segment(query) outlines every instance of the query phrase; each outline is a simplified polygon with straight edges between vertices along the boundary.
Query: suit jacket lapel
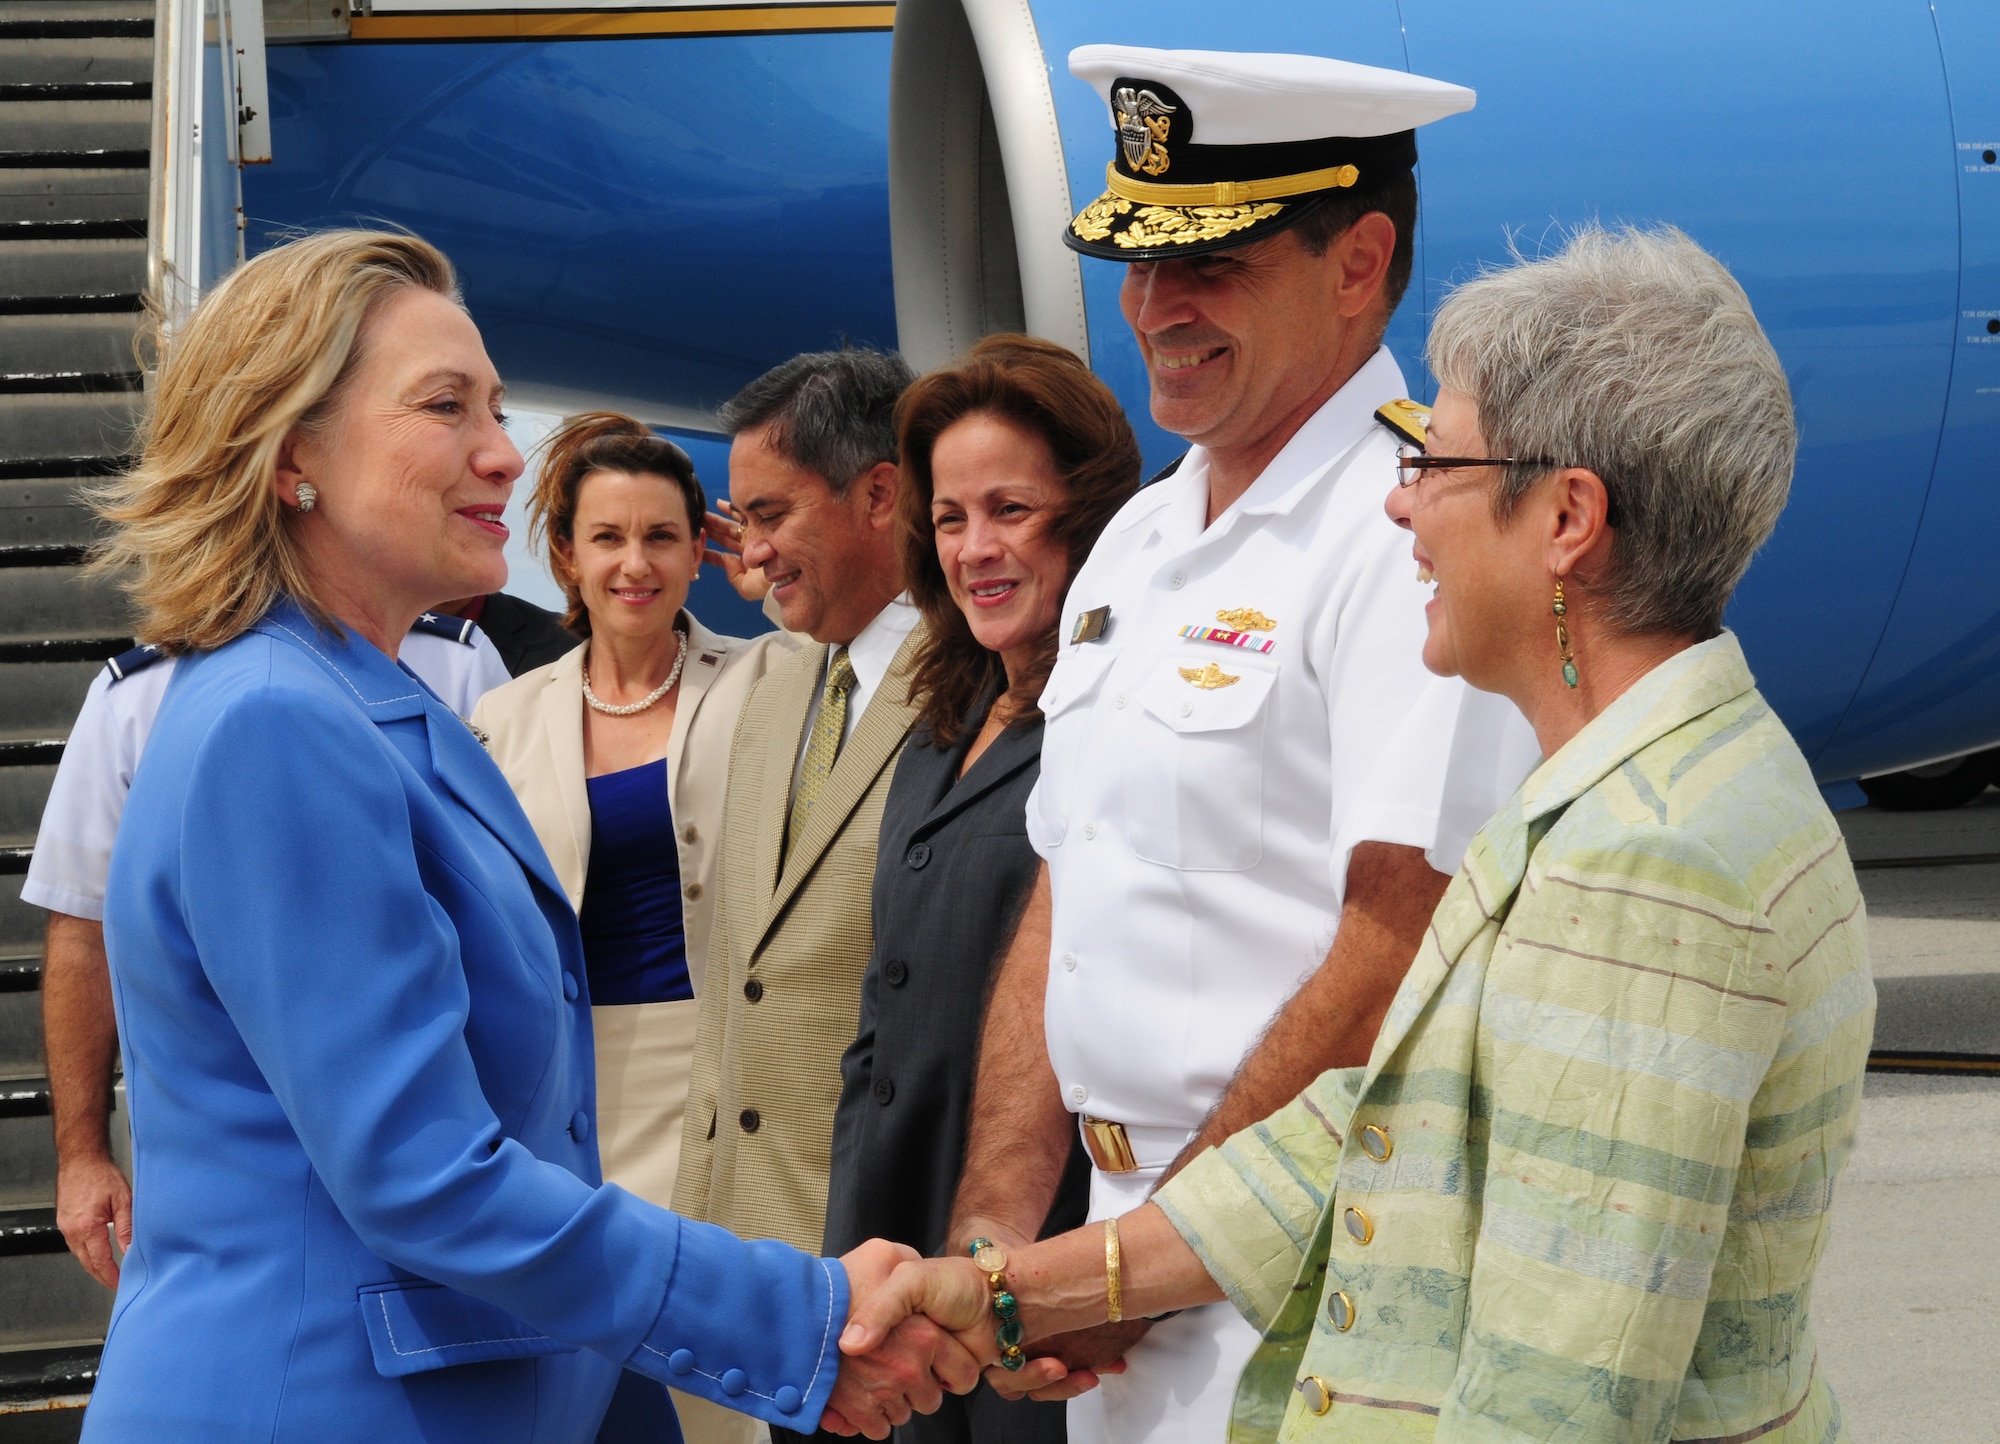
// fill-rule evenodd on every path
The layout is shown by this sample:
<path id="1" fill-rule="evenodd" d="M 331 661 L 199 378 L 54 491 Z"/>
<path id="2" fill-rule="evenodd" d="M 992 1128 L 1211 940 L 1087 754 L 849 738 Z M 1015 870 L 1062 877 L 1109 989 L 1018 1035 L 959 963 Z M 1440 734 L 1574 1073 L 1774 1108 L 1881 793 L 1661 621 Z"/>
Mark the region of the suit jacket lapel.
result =
<path id="1" fill-rule="evenodd" d="M 757 891 L 752 917 L 768 919 L 772 910 L 768 901 L 779 885 L 779 871 L 790 808 L 793 780 L 808 715 L 826 656 L 824 645 L 810 645 L 772 670 L 758 686 L 770 689 L 769 714 L 780 721 L 762 740 L 767 755 L 763 758 L 761 795 L 755 800 L 756 875 Z"/>
<path id="2" fill-rule="evenodd" d="M 687 739 L 706 692 L 720 674 L 722 661 L 727 649 L 727 642 L 703 626 L 684 609 L 679 616 L 687 631 L 687 658 L 682 672 L 667 752 L 667 773 L 669 780 L 670 806 L 674 806 Z"/>
<path id="3" fill-rule="evenodd" d="M 928 834 L 996 788 L 1009 781 L 1039 759 L 1043 730 L 1039 721 L 1030 727 L 1004 729 L 964 777 L 945 781 L 945 791 L 916 829 L 916 835 Z M 961 746 L 934 758 L 952 778 L 961 764 L 964 750 Z"/>
<path id="4" fill-rule="evenodd" d="M 1733 634 L 1726 632 L 1668 659 L 1619 698 L 1536 770 L 1473 840 L 1379 1032 L 1363 1084 L 1364 1091 L 1392 1059 L 1455 966 L 1488 927 L 1504 922 L 1523 882 L 1534 850 L 1571 803 L 1643 748 L 1693 718 L 1739 697 L 1754 684 Z"/>
<path id="5" fill-rule="evenodd" d="M 763 926 L 768 928 L 831 843 L 905 739 L 917 712 L 907 699 L 913 658 L 924 637 L 921 625 L 904 640 L 889 671 L 842 748 L 797 843 L 786 856 Z M 784 822 L 780 818 L 777 835 L 782 838 Z"/>
<path id="6" fill-rule="evenodd" d="M 557 661 L 545 683 L 539 699 L 543 728 L 553 764 L 555 784 L 568 826 L 573 853 L 568 870 L 558 865 L 557 873 L 576 878 L 576 895 L 570 898 L 572 907 L 580 907 L 582 889 L 588 866 L 592 836 L 592 824 L 585 773 L 581 683 L 584 649 L 579 647 Z"/>
<path id="7" fill-rule="evenodd" d="M 427 698 L 426 717 L 433 769 L 440 782 L 516 856 L 526 872 L 555 898 L 567 901 L 567 894 L 553 870 L 544 849 L 506 779 L 465 724 L 434 698 Z"/>

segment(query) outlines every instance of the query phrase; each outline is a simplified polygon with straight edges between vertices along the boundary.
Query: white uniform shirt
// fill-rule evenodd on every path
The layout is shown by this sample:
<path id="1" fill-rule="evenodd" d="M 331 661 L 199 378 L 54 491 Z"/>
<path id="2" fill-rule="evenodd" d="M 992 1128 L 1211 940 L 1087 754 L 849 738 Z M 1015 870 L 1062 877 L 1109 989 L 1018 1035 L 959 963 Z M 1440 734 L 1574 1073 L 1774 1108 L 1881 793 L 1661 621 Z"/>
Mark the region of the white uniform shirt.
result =
<path id="1" fill-rule="evenodd" d="M 112 848 L 139 759 L 176 667 L 172 658 L 157 661 L 119 680 L 106 668 L 93 681 L 69 735 L 44 811 L 21 897 L 31 905 L 101 922 Z M 413 631 L 399 650 L 400 660 L 461 717 L 467 717 L 483 692 L 511 680 L 495 648 L 483 632 L 473 631 L 469 643 Z"/>
<path id="2" fill-rule="evenodd" d="M 1040 702 L 1047 719 L 1040 779 L 1028 803 L 1029 838 L 1049 866 L 1053 897 L 1052 952 L 1045 1016 L 1048 1051 L 1069 1109 L 1126 1123 L 1142 1170 L 1164 1166 L 1196 1129 L 1273 1016 L 1324 959 L 1336 932 L 1349 854 L 1364 839 L 1424 848 L 1440 871 L 1454 871 L 1471 833 L 1503 803 L 1540 757 L 1530 729 L 1511 704 L 1428 674 L 1421 661 L 1428 590 L 1417 582 L 1409 540 L 1382 511 L 1394 477 L 1394 438 L 1371 418 L 1376 406 L 1407 394 L 1395 360 L 1383 349 L 1313 416 L 1237 502 L 1207 527 L 1208 464 L 1197 446 L 1172 476 L 1139 493 L 1109 524 L 1064 605 L 1061 652 Z M 1100 641 L 1071 643 L 1079 615 L 1109 605 L 1109 627 Z M 1184 627 L 1240 629 L 1253 643 L 1248 648 L 1182 636 Z"/>

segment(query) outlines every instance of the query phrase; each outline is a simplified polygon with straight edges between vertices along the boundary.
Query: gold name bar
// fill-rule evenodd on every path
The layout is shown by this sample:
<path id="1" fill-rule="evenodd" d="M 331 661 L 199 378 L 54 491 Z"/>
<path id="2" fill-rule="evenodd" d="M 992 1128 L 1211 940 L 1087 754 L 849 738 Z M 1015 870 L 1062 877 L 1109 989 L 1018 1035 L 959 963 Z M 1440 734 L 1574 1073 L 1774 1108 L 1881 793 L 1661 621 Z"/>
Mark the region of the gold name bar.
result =
<path id="1" fill-rule="evenodd" d="M 1243 182 L 1221 182 L 1198 184 L 1170 184 L 1135 181 L 1117 172 L 1115 162 L 1107 165 L 1107 188 L 1118 197 L 1137 203 L 1171 206 L 1238 205 L 1352 186 L 1359 180 L 1358 168 L 1350 164 L 1279 177 Z"/>

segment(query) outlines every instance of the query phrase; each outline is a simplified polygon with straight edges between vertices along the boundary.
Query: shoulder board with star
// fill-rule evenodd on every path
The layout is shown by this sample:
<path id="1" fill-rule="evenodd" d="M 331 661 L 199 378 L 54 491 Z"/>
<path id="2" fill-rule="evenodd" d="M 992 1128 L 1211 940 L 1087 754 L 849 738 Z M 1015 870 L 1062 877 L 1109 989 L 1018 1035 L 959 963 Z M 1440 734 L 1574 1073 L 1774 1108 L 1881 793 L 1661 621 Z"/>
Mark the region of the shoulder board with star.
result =
<path id="1" fill-rule="evenodd" d="M 106 667 L 112 679 L 110 685 L 114 685 L 166 658 L 165 650 L 154 644 L 140 644 L 107 660 Z"/>
<path id="2" fill-rule="evenodd" d="M 1404 442 L 1421 447 L 1427 445 L 1427 431 L 1431 416 L 1431 408 L 1409 399 L 1399 399 L 1385 404 L 1374 412 L 1375 420 Z"/>
<path id="3" fill-rule="evenodd" d="M 411 632 L 419 632 L 457 642 L 468 647 L 473 646 L 478 632 L 477 625 L 469 619 L 441 613 L 427 612 L 419 617 L 411 628 Z"/>

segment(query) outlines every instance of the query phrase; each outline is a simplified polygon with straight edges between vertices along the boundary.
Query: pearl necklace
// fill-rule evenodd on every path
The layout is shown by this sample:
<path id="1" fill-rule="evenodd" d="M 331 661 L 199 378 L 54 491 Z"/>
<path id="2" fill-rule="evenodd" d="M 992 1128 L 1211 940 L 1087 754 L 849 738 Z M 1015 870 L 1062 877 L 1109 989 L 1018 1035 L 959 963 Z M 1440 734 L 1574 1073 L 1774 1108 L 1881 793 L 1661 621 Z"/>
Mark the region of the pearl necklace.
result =
<path id="1" fill-rule="evenodd" d="M 688 649 L 688 638 L 676 631 L 680 643 L 675 662 L 664 682 L 648 696 L 636 703 L 616 706 L 604 703 L 593 692 L 589 678 L 587 661 L 583 664 L 582 687 L 584 698 L 590 707 L 600 713 L 613 716 L 631 716 L 650 709 L 670 692 L 680 680 Z"/>

